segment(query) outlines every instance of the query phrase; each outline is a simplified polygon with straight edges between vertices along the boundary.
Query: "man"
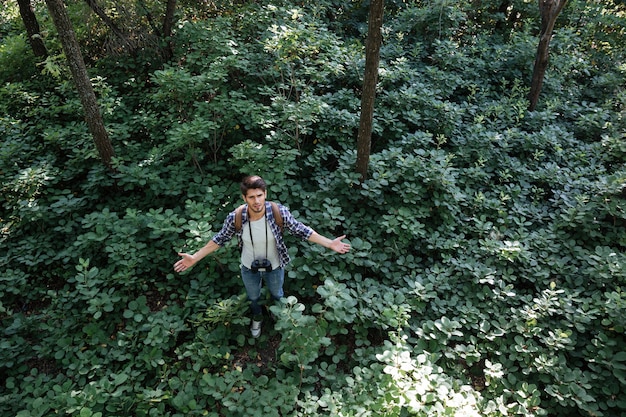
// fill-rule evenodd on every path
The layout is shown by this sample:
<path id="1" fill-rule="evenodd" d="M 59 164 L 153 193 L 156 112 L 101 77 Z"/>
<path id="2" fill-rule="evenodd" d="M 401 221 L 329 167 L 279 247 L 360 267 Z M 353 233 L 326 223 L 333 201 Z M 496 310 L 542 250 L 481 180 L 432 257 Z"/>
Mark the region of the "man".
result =
<path id="1" fill-rule="evenodd" d="M 283 228 L 296 236 L 328 248 L 342 255 L 350 250 L 350 245 L 341 241 L 347 236 L 341 236 L 332 240 L 319 234 L 309 227 L 296 220 L 286 207 L 277 204 L 279 219 L 276 218 L 272 203 L 266 201 L 267 189 L 265 181 L 259 176 L 246 176 L 240 184 L 242 196 L 246 204 L 242 208 L 229 213 L 221 230 L 202 248 L 193 254 L 177 253 L 182 258 L 174 264 L 174 270 L 180 273 L 190 268 L 206 256 L 222 247 L 236 235 L 241 249 L 241 275 L 251 307 L 253 317 L 251 327 L 252 336 L 256 338 L 261 334 L 261 307 L 259 303 L 263 278 L 273 299 L 278 300 L 283 297 L 284 268 L 291 261 L 282 234 Z M 237 231 L 236 223 L 241 228 Z"/>

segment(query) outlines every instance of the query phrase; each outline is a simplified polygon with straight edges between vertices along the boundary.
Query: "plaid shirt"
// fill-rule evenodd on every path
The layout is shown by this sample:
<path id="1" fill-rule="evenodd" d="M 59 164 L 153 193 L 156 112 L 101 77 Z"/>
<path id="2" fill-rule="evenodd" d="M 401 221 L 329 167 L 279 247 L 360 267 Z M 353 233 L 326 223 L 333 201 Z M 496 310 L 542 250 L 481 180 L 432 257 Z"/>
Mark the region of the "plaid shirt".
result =
<path id="1" fill-rule="evenodd" d="M 238 245 L 241 249 L 243 242 L 242 235 L 244 227 L 248 220 L 248 211 L 246 206 L 242 212 L 242 227 L 240 231 L 236 233 L 235 226 L 235 211 L 230 212 L 226 218 L 222 229 L 211 239 L 220 246 L 223 246 L 237 234 Z M 266 214 L 269 226 L 275 238 L 280 261 L 280 267 L 284 268 L 291 260 L 281 232 L 280 227 L 276 222 L 270 203 L 266 201 Z M 290 212 L 284 205 L 277 204 L 283 220 L 283 229 L 287 230 L 292 234 L 304 240 L 308 239 L 315 232 L 311 228 L 296 220 Z"/>

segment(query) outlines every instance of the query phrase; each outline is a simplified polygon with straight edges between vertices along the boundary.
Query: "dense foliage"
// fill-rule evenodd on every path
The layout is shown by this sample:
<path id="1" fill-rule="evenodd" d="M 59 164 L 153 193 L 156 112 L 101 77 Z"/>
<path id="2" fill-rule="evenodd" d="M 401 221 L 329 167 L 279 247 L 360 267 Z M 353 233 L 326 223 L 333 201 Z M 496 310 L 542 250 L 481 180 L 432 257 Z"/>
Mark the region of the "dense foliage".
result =
<path id="1" fill-rule="evenodd" d="M 25 417 L 61 414 L 79 416 L 377 416 L 626 415 L 626 293 L 626 72 L 623 5 L 572 1 L 559 20 L 539 110 L 527 112 L 528 83 L 537 42 L 538 14 L 531 3 L 513 2 L 505 14 L 496 2 L 388 2 L 369 180 L 360 184 L 354 170 L 367 9 L 356 3 L 321 0 L 312 5 L 235 5 L 208 18 L 179 17 L 170 62 L 148 49 L 128 55 L 101 56 L 96 25 L 83 25 L 77 35 L 93 44 L 84 50 L 117 154 L 114 173 L 102 166 L 81 116 L 81 108 L 51 33 L 46 41 L 51 58 L 36 67 L 15 15 L 5 11 L 0 49 L 0 189 L 0 323 L 0 415 Z M 275 318 L 266 318 L 261 339 L 249 338 L 249 319 L 234 246 L 227 246 L 182 276 L 172 273 L 177 251 L 198 249 L 220 228 L 225 215 L 240 202 L 237 183 L 243 173 L 260 173 L 270 182 L 270 199 L 286 203 L 298 217 L 326 236 L 348 235 L 354 250 L 342 257 L 310 244 L 289 240 L 292 255 L 283 303 L 268 306 Z M 41 25 L 53 32 L 42 10 Z"/>

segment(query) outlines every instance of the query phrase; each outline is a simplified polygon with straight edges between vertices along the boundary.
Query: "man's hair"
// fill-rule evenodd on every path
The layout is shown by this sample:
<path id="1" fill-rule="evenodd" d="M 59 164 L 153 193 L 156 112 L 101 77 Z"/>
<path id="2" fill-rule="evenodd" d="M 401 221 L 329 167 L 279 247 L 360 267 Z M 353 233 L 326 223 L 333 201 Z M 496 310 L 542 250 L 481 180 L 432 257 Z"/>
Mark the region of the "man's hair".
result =
<path id="1" fill-rule="evenodd" d="M 262 191 L 266 191 L 267 186 L 264 180 L 259 176 L 255 175 L 253 176 L 248 176 L 244 177 L 240 185 L 241 192 L 243 196 L 247 195 L 248 190 L 253 189 L 261 189 Z"/>

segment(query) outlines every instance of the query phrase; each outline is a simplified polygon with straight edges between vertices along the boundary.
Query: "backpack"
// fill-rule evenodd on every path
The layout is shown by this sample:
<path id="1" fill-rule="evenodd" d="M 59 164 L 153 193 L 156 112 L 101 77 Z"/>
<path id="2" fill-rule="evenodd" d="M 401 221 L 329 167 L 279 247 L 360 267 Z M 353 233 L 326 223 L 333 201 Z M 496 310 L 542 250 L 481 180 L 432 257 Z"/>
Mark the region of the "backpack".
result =
<path id="1" fill-rule="evenodd" d="M 280 229 L 281 233 L 283 233 L 283 219 L 279 209 L 277 203 L 273 202 L 270 202 L 274 218 L 276 222 Z M 245 204 L 238 207 L 235 212 L 235 227 L 236 233 L 240 231 L 242 227 L 242 212 L 246 205 Z"/>

